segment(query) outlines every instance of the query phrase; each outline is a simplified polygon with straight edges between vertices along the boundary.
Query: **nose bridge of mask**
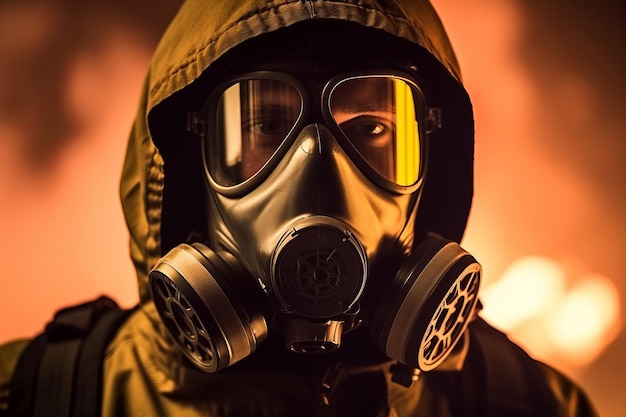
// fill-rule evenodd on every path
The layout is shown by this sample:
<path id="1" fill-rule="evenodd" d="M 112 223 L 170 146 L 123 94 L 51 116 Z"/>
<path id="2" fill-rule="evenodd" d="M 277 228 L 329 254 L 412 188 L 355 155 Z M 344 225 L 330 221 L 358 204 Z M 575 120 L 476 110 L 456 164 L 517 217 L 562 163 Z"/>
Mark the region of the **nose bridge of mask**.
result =
<path id="1" fill-rule="evenodd" d="M 315 123 L 305 126 L 299 134 L 294 143 L 282 160 L 269 177 L 270 183 L 274 182 L 289 190 L 292 196 L 293 203 L 301 213 L 330 214 L 338 215 L 343 218 L 348 217 L 353 196 L 360 196 L 364 189 L 371 188 L 370 183 L 366 181 L 349 157 L 339 145 L 336 139 L 329 129 L 324 125 Z"/>

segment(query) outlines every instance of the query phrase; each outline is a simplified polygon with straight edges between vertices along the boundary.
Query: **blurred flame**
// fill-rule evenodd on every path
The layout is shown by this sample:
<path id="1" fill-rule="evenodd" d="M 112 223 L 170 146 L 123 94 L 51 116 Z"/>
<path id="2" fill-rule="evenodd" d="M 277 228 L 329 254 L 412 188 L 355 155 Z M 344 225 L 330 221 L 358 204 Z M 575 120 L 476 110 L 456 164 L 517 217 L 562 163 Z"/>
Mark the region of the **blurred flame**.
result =
<path id="1" fill-rule="evenodd" d="M 577 279 L 566 276 L 565 269 L 556 262 L 546 257 L 536 256 L 529 256 L 517 260 L 503 273 L 502 278 L 483 290 L 482 298 L 485 305 L 482 315 L 492 324 L 508 332 L 530 350 L 551 361 L 566 362 L 570 365 L 583 366 L 594 361 L 618 334 L 621 327 L 621 312 L 618 289 L 610 279 L 600 274 L 590 274 Z"/>
<path id="2" fill-rule="evenodd" d="M 518 259 L 506 269 L 499 281 L 489 287 L 485 288 L 482 299 L 485 305 L 483 316 L 496 326 L 506 330 L 511 330 L 529 318 L 541 314 L 549 308 L 554 299 L 560 297 L 565 287 L 565 275 L 563 269 L 556 263 L 547 258 L 538 256 L 531 256 Z"/>
<path id="3" fill-rule="evenodd" d="M 605 276 L 595 274 L 586 277 L 571 290 L 567 294 L 561 302 L 557 311 L 547 321 L 548 336 L 560 354 L 568 355 L 568 360 L 576 364 L 583 365 L 591 362 L 598 356 L 606 345 L 615 338 L 619 330 L 620 324 L 620 316 L 619 293 L 614 283 Z"/>

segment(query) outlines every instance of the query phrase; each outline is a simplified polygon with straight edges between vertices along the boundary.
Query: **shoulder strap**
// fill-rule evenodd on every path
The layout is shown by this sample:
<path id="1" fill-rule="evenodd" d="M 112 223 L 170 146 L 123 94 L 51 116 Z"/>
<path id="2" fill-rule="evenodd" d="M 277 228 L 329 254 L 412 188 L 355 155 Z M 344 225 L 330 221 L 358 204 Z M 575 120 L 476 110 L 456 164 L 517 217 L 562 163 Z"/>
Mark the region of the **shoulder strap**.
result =
<path id="1" fill-rule="evenodd" d="M 489 325 L 482 319 L 478 318 L 470 326 L 471 345 L 476 347 L 475 354 L 479 355 L 483 366 L 485 395 L 482 415 L 486 417 L 528 417 L 542 415 L 557 415 L 557 403 L 545 379 L 535 361 L 527 353 L 514 343 L 503 333 Z"/>
<path id="2" fill-rule="evenodd" d="M 102 358 L 107 345 L 123 321 L 132 310 L 122 310 L 112 299 L 103 296 L 93 301 L 60 310 L 41 335 L 37 336 L 26 349 L 18 362 L 11 385 L 8 416 L 33 416 L 37 417 L 54 416 L 96 416 L 100 414 L 102 377 Z"/>

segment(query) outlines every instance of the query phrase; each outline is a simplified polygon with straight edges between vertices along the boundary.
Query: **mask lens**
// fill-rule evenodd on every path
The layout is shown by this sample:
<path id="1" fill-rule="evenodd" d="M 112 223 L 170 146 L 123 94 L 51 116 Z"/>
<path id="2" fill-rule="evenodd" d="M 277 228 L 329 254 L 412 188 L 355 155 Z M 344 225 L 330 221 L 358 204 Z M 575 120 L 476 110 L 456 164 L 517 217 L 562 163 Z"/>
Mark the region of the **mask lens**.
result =
<path id="1" fill-rule="evenodd" d="M 421 96 L 417 88 L 404 79 L 391 76 L 362 76 L 349 78 L 337 84 L 330 94 L 329 103 L 332 116 L 343 133 L 365 161 L 376 171 L 387 179 L 401 186 L 412 186 L 419 178 L 421 166 L 418 114 L 422 108 Z"/>
<path id="2" fill-rule="evenodd" d="M 282 80 L 270 79 L 251 79 L 234 83 L 224 90 L 218 98 L 213 115 L 209 114 L 209 120 L 215 120 L 215 135 L 209 141 L 206 158 L 209 171 L 216 182 L 223 186 L 237 185 L 249 179 L 262 169 L 290 133 L 302 113 L 302 97 L 294 86 Z"/>

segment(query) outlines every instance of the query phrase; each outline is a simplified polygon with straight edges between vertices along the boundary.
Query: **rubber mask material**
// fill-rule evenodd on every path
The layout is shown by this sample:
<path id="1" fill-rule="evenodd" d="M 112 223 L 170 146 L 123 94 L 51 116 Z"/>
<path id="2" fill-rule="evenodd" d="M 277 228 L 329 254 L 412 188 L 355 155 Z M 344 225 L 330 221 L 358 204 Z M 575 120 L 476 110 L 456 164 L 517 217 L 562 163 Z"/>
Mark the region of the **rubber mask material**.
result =
<path id="1" fill-rule="evenodd" d="M 438 367 L 460 339 L 475 310 L 480 279 L 480 265 L 455 243 L 431 236 L 411 252 L 415 215 L 424 168 L 426 107 L 418 85 L 405 75 L 379 72 L 335 77 L 325 83 L 317 100 L 309 101 L 308 90 L 297 78 L 274 72 L 256 72 L 231 80 L 212 95 L 205 113 L 204 154 L 210 199 L 209 216 L 209 244 L 180 245 L 165 256 L 150 274 L 151 288 L 157 309 L 167 328 L 195 365 L 212 373 L 251 354 L 272 326 L 283 333 L 287 348 L 302 353 L 331 351 L 340 347 L 342 335 L 360 324 L 361 320 L 369 320 L 371 342 L 389 356 L 424 372 Z M 374 304 L 366 302 L 367 289 L 376 295 Z M 406 258 L 402 266 L 389 264 L 390 259 Z"/>

